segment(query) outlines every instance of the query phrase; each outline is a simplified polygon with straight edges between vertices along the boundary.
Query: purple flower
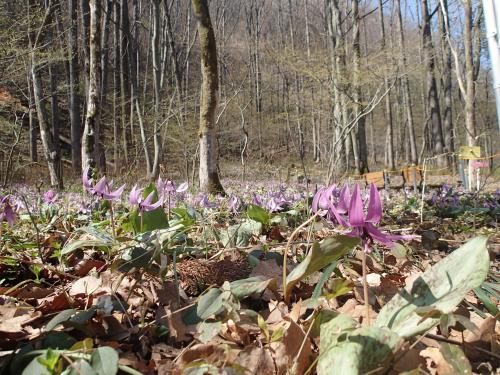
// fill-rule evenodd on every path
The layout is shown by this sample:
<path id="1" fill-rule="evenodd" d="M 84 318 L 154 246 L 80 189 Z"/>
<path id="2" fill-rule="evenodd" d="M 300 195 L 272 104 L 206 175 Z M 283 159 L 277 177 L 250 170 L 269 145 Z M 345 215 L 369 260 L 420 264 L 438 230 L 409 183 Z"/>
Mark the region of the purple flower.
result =
<path id="1" fill-rule="evenodd" d="M 199 201 L 199 206 L 206 209 L 214 209 L 218 206 L 216 202 L 211 202 L 207 194 L 202 194 Z"/>
<path id="2" fill-rule="evenodd" d="M 238 210 L 241 204 L 241 203 L 240 199 L 236 196 L 232 196 L 228 201 L 228 207 L 229 211 L 235 214 L 238 213 Z"/>
<path id="3" fill-rule="evenodd" d="M 114 200 L 119 199 L 123 192 L 125 188 L 125 184 L 120 187 L 114 191 L 110 191 L 113 185 L 113 181 L 107 182 L 105 176 L 101 178 L 98 182 L 93 185 L 88 177 L 90 170 L 89 166 L 84 172 L 82 178 L 84 188 L 91 194 L 99 197 L 106 200 Z"/>
<path id="4" fill-rule="evenodd" d="M 138 189 L 136 184 L 132 189 L 129 195 L 129 203 L 134 206 L 138 205 L 139 211 L 144 212 L 153 211 L 159 207 L 163 204 L 163 200 L 159 199 L 154 203 L 152 203 L 154 196 L 154 191 L 150 192 L 144 200 L 142 196 L 143 189 Z"/>
<path id="5" fill-rule="evenodd" d="M 10 201 L 11 196 L 7 195 L 6 196 L 0 197 L 0 223 L 6 221 L 10 227 L 13 225 L 16 219 L 16 215 Z"/>
<path id="6" fill-rule="evenodd" d="M 356 184 L 353 192 L 349 198 L 349 189 L 344 187 L 340 193 L 338 203 L 334 204 L 330 199 L 328 206 L 325 202 L 328 202 L 322 197 L 314 197 L 317 203 L 317 207 L 321 206 L 321 199 L 323 198 L 323 207 L 327 206 L 328 213 L 332 215 L 341 226 L 352 229 L 346 235 L 361 238 L 365 252 L 370 252 L 372 243 L 377 242 L 389 247 L 395 246 L 393 241 L 412 238 L 412 236 L 391 235 L 381 232 L 376 226 L 380 221 L 382 217 L 382 205 L 379 193 L 376 186 L 370 183 L 370 192 L 368 201 L 363 202 L 358 184 Z M 318 191 L 318 193 L 325 195 L 325 191 Z M 365 215 L 364 208 L 367 203 L 367 211 Z"/>
<path id="7" fill-rule="evenodd" d="M 57 197 L 57 193 L 54 190 L 50 189 L 48 191 L 43 194 L 43 198 L 44 202 L 48 204 L 52 204 L 56 201 Z"/>
<path id="8" fill-rule="evenodd" d="M 185 192 L 188 188 L 188 183 L 186 182 L 183 183 L 177 187 L 176 186 L 174 182 L 169 180 L 163 180 L 159 176 L 158 179 L 156 183 L 157 190 L 162 193 L 172 194 L 175 193 L 180 193 Z"/>
<path id="9" fill-rule="evenodd" d="M 282 204 L 284 203 L 276 198 L 273 197 L 267 202 L 266 207 L 270 212 L 276 212 L 281 210 L 283 209 Z"/>
<path id="10" fill-rule="evenodd" d="M 255 193 L 253 193 L 252 203 L 258 206 L 262 206 L 263 205 L 261 196 Z"/>

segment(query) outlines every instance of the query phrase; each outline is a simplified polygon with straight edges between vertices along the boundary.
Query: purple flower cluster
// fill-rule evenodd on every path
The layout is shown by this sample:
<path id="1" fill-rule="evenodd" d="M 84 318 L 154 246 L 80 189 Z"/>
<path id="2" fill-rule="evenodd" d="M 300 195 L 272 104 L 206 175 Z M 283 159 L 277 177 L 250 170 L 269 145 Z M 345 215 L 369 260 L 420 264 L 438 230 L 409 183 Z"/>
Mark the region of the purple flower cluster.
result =
<path id="1" fill-rule="evenodd" d="M 6 195 L 4 196 L 0 196 L 0 226 L 2 222 L 7 222 L 9 226 L 13 225 L 16 219 L 16 215 L 13 206 L 11 202 L 13 198 L 11 195 Z"/>

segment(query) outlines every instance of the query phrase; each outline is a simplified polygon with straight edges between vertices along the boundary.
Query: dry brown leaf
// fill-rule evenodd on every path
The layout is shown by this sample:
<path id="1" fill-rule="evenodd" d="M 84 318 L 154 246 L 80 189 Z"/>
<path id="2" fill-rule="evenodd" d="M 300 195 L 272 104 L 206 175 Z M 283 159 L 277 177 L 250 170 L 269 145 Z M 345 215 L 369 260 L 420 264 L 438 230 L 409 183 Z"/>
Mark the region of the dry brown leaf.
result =
<path id="1" fill-rule="evenodd" d="M 79 279 L 73 282 L 69 291 L 69 295 L 74 296 L 81 294 L 90 295 L 99 290 L 102 284 L 101 279 L 94 276 L 89 275 Z"/>
<path id="2" fill-rule="evenodd" d="M 252 345 L 245 347 L 245 349 L 239 353 L 236 359 L 236 363 L 241 366 L 245 368 L 250 374 L 262 374 L 271 375 L 276 374 L 276 370 L 274 362 L 271 354 L 268 349 L 255 346 Z"/>
<path id="3" fill-rule="evenodd" d="M 173 338 L 178 342 L 185 341 L 190 341 L 196 331 L 196 325 L 187 325 L 183 322 L 182 317 L 186 310 L 178 310 L 172 312 L 168 307 L 164 307 L 160 306 L 157 310 L 156 315 L 156 322 L 163 324 L 167 324 L 169 328 L 169 335 Z"/>
<path id="4" fill-rule="evenodd" d="M 310 339 L 306 338 L 305 333 L 299 325 L 288 317 L 285 317 L 283 337 L 281 341 L 271 343 L 270 346 L 273 351 L 278 374 L 284 374 L 288 372 L 296 374 L 303 374 L 313 361 L 313 356 Z M 303 341 L 304 343 L 302 348 Z"/>
<path id="5" fill-rule="evenodd" d="M 426 358 L 427 365 L 427 369 L 433 374 L 442 375 L 455 375 L 455 371 L 453 367 L 445 360 L 439 348 L 430 347 L 425 349 L 420 352 L 420 356 Z"/>

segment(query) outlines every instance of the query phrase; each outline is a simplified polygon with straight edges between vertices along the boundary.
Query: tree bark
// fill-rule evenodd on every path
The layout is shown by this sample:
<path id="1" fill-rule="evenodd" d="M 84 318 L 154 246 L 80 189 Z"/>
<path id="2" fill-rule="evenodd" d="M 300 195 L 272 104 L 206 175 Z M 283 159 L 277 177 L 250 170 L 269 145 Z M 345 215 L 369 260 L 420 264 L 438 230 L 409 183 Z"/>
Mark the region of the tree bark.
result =
<path id="1" fill-rule="evenodd" d="M 71 132 L 71 147 L 72 165 L 74 170 L 79 170 L 81 167 L 81 139 L 82 133 L 81 122 L 79 86 L 79 74 L 77 32 L 77 4 L 76 0 L 68 0 L 68 6 L 70 22 L 68 43 L 69 45 L 69 102 L 69 108 Z"/>
<path id="2" fill-rule="evenodd" d="M 353 96 L 355 111 L 354 115 L 357 116 L 361 113 L 361 103 L 360 103 L 362 96 L 360 82 L 360 71 L 359 73 L 361 56 L 360 43 L 359 20 L 359 0 L 352 0 L 352 7 L 353 27 L 352 31 L 353 35 L 353 81 L 354 91 Z M 357 126 L 356 139 L 353 139 L 353 144 L 357 142 L 359 158 L 359 164 L 358 173 L 363 174 L 368 172 L 368 154 L 366 138 L 366 125 L 365 116 L 362 116 L 357 122 Z"/>
<path id="3" fill-rule="evenodd" d="M 428 0 L 421 0 L 422 15 L 423 19 L 422 32 L 422 45 L 424 57 L 424 61 L 426 72 L 427 94 L 426 102 L 430 112 L 431 126 L 431 130 L 433 145 L 433 151 L 436 156 L 444 152 L 444 144 L 442 127 L 439 101 L 435 76 L 435 54 L 431 32 L 431 21 L 428 6 Z M 439 166 L 444 166 L 446 158 L 440 157 L 438 161 Z"/>
<path id="4" fill-rule="evenodd" d="M 388 92 L 385 98 L 385 119 L 387 123 L 386 136 L 386 167 L 390 170 L 394 170 L 395 168 L 393 125 L 392 107 L 391 102 L 390 95 Z M 386 37 L 384 20 L 383 7 L 383 1 L 379 0 L 379 4 L 378 8 L 379 12 L 379 19 L 381 30 L 381 50 L 384 55 L 386 62 L 388 55 L 386 49 L 386 45 L 385 41 Z M 384 73 L 384 81 L 385 89 L 388 90 L 389 88 L 387 73 Z"/>
<path id="5" fill-rule="evenodd" d="M 443 111 L 443 128 L 444 144 L 447 152 L 454 152 L 453 130 L 452 107 L 452 62 L 451 49 L 447 39 L 448 38 L 447 34 L 446 26 L 449 22 L 448 13 L 448 0 L 443 0 L 441 6 L 445 7 L 444 11 L 440 11 L 439 15 L 441 30 L 441 45 L 443 60 L 443 71 L 442 75 L 443 95 L 443 102 L 444 106 Z"/>
<path id="6" fill-rule="evenodd" d="M 218 150 L 216 136 L 215 112 L 217 105 L 218 89 L 218 79 L 217 54 L 215 36 L 210 17 L 207 0 L 192 0 L 193 10 L 198 23 L 198 30 L 200 46 L 202 82 L 201 89 L 199 134 L 200 160 L 199 173 L 200 189 L 207 193 L 218 194 L 216 193 L 225 194 L 219 178 L 218 171 Z"/>
<path id="7" fill-rule="evenodd" d="M 408 76 L 404 75 L 401 79 L 401 83 L 403 92 L 403 97 L 405 105 L 409 143 L 409 159 L 412 164 L 418 164 L 418 159 L 415 135 L 413 119 L 412 102 L 409 81 Z M 406 72 L 407 61 L 406 58 L 402 17 L 400 0 L 396 0 L 395 4 L 396 6 L 396 12 L 398 19 L 398 33 L 399 45 L 401 49 L 400 60 L 400 65 L 403 71 Z"/>
<path id="8" fill-rule="evenodd" d="M 475 90 L 474 67 L 473 55 L 472 32 L 472 5 L 471 0 L 464 0 L 464 36 L 465 68 L 466 87 L 465 104 L 466 141 L 469 146 L 474 146 L 476 143 L 476 129 L 475 106 Z"/>
<path id="9" fill-rule="evenodd" d="M 82 140 L 82 170 L 86 170 L 88 167 L 95 168 L 95 138 L 99 135 L 96 133 L 98 126 L 97 122 L 99 118 L 98 114 L 99 102 L 99 84 L 100 70 L 99 66 L 100 42 L 99 36 L 100 22 L 100 7 L 97 0 L 89 0 L 90 14 L 89 52 L 88 94 L 85 123 Z"/>

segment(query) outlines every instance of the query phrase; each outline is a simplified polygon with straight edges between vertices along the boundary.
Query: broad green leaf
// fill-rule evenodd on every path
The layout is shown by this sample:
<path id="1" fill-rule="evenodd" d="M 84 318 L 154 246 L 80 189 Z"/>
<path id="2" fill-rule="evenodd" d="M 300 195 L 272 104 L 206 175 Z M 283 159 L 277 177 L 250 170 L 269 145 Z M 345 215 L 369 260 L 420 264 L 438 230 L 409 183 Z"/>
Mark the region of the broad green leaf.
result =
<path id="1" fill-rule="evenodd" d="M 61 251 L 61 255 L 67 255 L 79 249 L 89 247 L 109 247 L 113 245 L 113 242 L 105 241 L 97 239 L 94 240 L 90 239 L 80 239 L 78 240 L 72 241 L 63 247 Z"/>
<path id="2" fill-rule="evenodd" d="M 348 293 L 352 290 L 352 287 L 348 280 L 341 278 L 337 278 L 330 280 L 328 283 L 329 289 L 332 291 L 325 296 L 328 299 L 330 299 L 338 297 L 344 295 Z"/>
<path id="3" fill-rule="evenodd" d="M 163 207 L 160 206 L 155 210 L 143 213 L 142 224 L 142 229 L 141 226 L 141 216 L 137 208 L 132 212 L 130 216 L 130 220 L 134 229 L 135 233 L 140 233 L 154 230 L 159 229 L 168 228 L 169 225 L 167 216 Z M 145 198 L 154 190 L 154 196 L 152 202 L 153 203 L 157 202 L 158 198 L 157 190 L 153 183 L 149 185 L 149 186 L 145 188 L 143 194 L 143 198 Z"/>
<path id="4" fill-rule="evenodd" d="M 77 311 L 76 309 L 66 309 L 68 310 L 64 310 L 59 313 L 53 318 L 48 322 L 45 328 L 45 331 L 50 331 L 52 330 L 60 324 L 69 320 Z"/>
<path id="5" fill-rule="evenodd" d="M 255 221 L 259 222 L 264 225 L 268 225 L 271 219 L 270 215 L 266 210 L 259 206 L 253 204 L 249 204 L 246 211 L 249 218 Z"/>
<path id="6" fill-rule="evenodd" d="M 480 286 L 486 277 L 489 269 L 489 255 L 486 247 L 487 237 L 481 236 L 471 240 L 426 271 L 411 284 L 404 288 L 385 305 L 380 312 L 375 323 L 376 327 L 388 327 L 403 337 L 408 337 L 424 332 L 439 322 L 439 318 L 428 318 L 422 322 L 417 309 L 424 307 L 431 307 L 444 313 L 450 313 L 463 299 L 469 291 Z"/>
<path id="7" fill-rule="evenodd" d="M 91 356 L 90 361 L 92 367 L 98 375 L 115 375 L 118 370 L 118 362 L 119 358 L 117 352 L 113 348 L 104 346 L 99 348 L 95 349 Z"/>
<path id="8" fill-rule="evenodd" d="M 138 246 L 134 246 L 134 247 L 126 249 L 115 261 L 112 265 L 112 270 L 116 269 L 122 272 L 127 272 L 134 268 L 139 268 L 146 267 L 151 261 L 151 257 L 153 256 L 153 252 Z"/>
<path id="9" fill-rule="evenodd" d="M 296 283 L 315 272 L 323 268 L 329 264 L 339 259 L 345 255 L 359 243 L 359 239 L 343 235 L 338 235 L 340 236 L 330 237 L 325 239 L 320 243 L 315 242 L 305 259 L 295 268 L 289 274 L 286 279 L 286 294 L 287 296 Z"/>
<path id="10" fill-rule="evenodd" d="M 198 325 L 197 330 L 199 334 L 198 339 L 203 343 L 207 343 L 219 333 L 222 327 L 222 322 L 218 321 L 210 322 L 203 321 L 205 322 L 202 322 Z"/>
<path id="11" fill-rule="evenodd" d="M 42 364 L 38 361 L 39 357 L 34 357 L 36 358 L 32 359 L 30 363 L 26 366 L 22 372 L 22 375 L 50 375 L 50 371 Z"/>
<path id="12" fill-rule="evenodd" d="M 368 327 L 359 328 L 349 332 L 352 327 L 352 322 L 349 321 L 349 317 L 344 318 L 341 313 L 338 317 L 333 319 L 321 326 L 319 359 L 317 366 L 317 375 L 331 375 L 334 368 L 336 374 L 349 375 L 355 375 L 369 372 L 380 367 L 384 368 L 391 360 L 394 352 L 403 341 L 398 335 L 386 328 Z M 337 321 L 342 316 L 342 325 Z"/>
<path id="13" fill-rule="evenodd" d="M 446 343 L 441 343 L 440 350 L 443 357 L 447 364 L 451 367 L 449 372 L 443 372 L 439 374 L 444 375 L 456 375 L 460 374 L 465 375 L 471 375 L 472 371 L 471 366 L 468 360 L 459 346 Z"/>
<path id="14" fill-rule="evenodd" d="M 262 232 L 262 224 L 254 220 L 246 220 L 239 224 L 233 225 L 227 228 L 228 229 L 223 229 L 219 232 L 219 236 L 224 247 L 243 247 L 248 246 L 253 236 L 259 236 Z"/>
<path id="15" fill-rule="evenodd" d="M 224 310 L 223 301 L 224 293 L 218 288 L 212 288 L 206 293 L 199 297 L 197 304 L 196 312 L 199 318 L 203 320 L 207 319 L 212 316 L 218 314 Z"/>
<path id="16" fill-rule="evenodd" d="M 62 350 L 71 348 L 76 342 L 74 338 L 65 332 L 52 332 L 43 339 L 42 344 L 43 348 L 49 348 L 58 349 Z"/>
<path id="17" fill-rule="evenodd" d="M 97 373 L 91 366 L 88 362 L 82 359 L 77 359 L 79 360 L 74 361 L 71 365 L 67 367 L 65 371 L 60 374 L 62 375 L 97 375 Z"/>
<path id="18" fill-rule="evenodd" d="M 494 316 L 496 316 L 497 315 L 499 311 L 497 306 L 489 297 L 486 291 L 484 290 L 480 287 L 474 289 L 474 291 L 477 296 L 481 301 L 488 311 L 489 312 Z"/>
<path id="19" fill-rule="evenodd" d="M 73 351 L 80 350 L 87 350 L 92 349 L 94 345 L 93 343 L 93 339 L 91 338 L 85 338 L 84 340 L 77 342 L 69 349 Z"/>
<path id="20" fill-rule="evenodd" d="M 258 294 L 264 292 L 268 288 L 271 290 L 276 291 L 277 287 L 276 279 L 272 278 L 270 279 L 266 279 L 263 277 L 258 276 L 245 279 L 237 280 L 230 283 L 230 288 L 231 292 L 236 298 L 241 299 L 245 298 L 254 294 Z"/>

